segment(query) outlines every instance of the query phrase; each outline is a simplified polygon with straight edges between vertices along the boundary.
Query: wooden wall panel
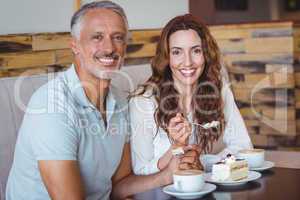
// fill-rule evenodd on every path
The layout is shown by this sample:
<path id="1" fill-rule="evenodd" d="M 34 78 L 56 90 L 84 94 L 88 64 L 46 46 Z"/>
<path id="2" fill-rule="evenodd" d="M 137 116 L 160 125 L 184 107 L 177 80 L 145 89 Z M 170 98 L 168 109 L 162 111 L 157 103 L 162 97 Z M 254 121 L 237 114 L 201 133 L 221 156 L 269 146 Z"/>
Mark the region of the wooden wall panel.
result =
<path id="1" fill-rule="evenodd" d="M 280 136 L 287 138 L 289 142 L 293 137 L 300 135 L 300 91 L 300 25 L 293 22 L 276 22 L 272 23 L 265 23 L 243 24 L 210 26 L 209 29 L 216 40 L 222 53 L 222 58 L 228 70 L 232 88 L 236 101 L 245 120 L 246 126 L 255 145 L 269 147 L 284 145 L 290 143 L 277 138 Z M 34 74 L 46 73 L 63 70 L 71 64 L 73 60 L 73 56 L 69 46 L 71 37 L 69 33 L 40 33 L 38 34 L 30 34 L 8 35 L 0 36 L 0 77 L 13 76 L 21 75 L 27 72 Z M 155 30 L 131 30 L 128 43 L 127 54 L 125 60 L 125 65 L 132 65 L 149 63 L 151 59 L 155 54 L 157 42 L 159 41 L 161 30 L 156 28 Z M 278 119 L 278 124 L 285 124 L 285 119 L 289 121 L 288 129 L 284 132 L 276 131 L 262 123 L 263 117 L 274 117 L 274 113 L 279 113 L 283 108 L 288 111 L 286 119 L 282 118 Z"/>

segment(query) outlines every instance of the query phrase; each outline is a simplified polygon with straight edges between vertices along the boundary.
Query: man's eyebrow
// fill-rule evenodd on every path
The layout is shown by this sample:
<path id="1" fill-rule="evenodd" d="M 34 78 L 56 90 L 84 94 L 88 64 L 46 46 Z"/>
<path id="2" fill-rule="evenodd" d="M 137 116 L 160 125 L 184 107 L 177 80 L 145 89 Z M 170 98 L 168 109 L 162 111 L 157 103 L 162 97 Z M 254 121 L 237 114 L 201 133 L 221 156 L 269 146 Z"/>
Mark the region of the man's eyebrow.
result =
<path id="1" fill-rule="evenodd" d="M 99 31 L 93 33 L 94 35 L 103 34 L 103 32 Z"/>
<path id="2" fill-rule="evenodd" d="M 123 35 L 125 36 L 126 34 L 126 32 L 123 32 L 118 31 L 111 33 L 114 35 L 118 34 Z"/>

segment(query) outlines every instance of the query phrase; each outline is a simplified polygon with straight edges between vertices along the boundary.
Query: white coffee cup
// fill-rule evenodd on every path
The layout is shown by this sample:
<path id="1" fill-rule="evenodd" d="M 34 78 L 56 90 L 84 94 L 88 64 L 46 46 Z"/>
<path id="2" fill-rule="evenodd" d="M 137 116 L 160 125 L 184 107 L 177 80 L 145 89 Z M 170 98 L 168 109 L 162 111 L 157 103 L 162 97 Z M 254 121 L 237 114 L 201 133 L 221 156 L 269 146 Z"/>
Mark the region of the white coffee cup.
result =
<path id="1" fill-rule="evenodd" d="M 203 187 L 205 182 L 204 179 L 203 171 L 199 170 L 179 170 L 173 174 L 174 189 L 180 192 L 196 192 L 200 191 Z"/>
<path id="2" fill-rule="evenodd" d="M 264 164 L 265 158 L 265 154 L 263 149 L 247 149 L 239 151 L 238 156 L 238 158 L 242 158 L 246 160 L 247 160 L 248 164 L 251 170 L 251 168 L 254 168 L 260 167 Z"/>

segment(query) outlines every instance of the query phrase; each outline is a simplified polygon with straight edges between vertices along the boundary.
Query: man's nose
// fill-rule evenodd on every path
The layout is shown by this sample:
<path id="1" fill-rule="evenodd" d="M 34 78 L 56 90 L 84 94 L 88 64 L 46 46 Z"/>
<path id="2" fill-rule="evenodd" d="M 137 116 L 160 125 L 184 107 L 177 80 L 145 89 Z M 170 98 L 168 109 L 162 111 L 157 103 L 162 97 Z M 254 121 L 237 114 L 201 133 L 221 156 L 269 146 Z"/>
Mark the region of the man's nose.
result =
<path id="1" fill-rule="evenodd" d="M 103 50 L 106 54 L 110 54 L 115 51 L 115 46 L 111 38 L 105 38 L 103 42 L 103 47 L 102 45 Z"/>

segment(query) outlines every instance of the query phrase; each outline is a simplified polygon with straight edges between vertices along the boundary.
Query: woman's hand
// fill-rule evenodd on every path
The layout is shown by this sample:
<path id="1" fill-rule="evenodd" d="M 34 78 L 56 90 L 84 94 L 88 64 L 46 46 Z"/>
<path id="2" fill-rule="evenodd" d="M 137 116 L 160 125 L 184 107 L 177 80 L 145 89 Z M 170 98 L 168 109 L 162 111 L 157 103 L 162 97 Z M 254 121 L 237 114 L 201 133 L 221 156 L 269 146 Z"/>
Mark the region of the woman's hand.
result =
<path id="1" fill-rule="evenodd" d="M 166 182 L 165 184 L 171 184 L 173 181 L 173 175 L 176 171 L 181 170 L 195 169 L 199 170 L 203 170 L 203 166 L 202 166 L 199 158 L 200 152 L 198 145 L 190 145 L 188 146 L 184 146 L 183 148 L 185 153 L 182 155 L 177 156 L 173 155 L 169 161 L 168 165 L 162 170 L 166 172 L 165 174 L 166 174 L 165 178 Z"/>
<path id="2" fill-rule="evenodd" d="M 185 148 L 185 152 L 180 158 L 179 169 L 182 170 L 192 169 L 203 170 L 203 167 L 200 161 L 200 150 L 198 146 L 196 145 L 190 145 L 192 146 L 188 146 Z"/>
<path id="3" fill-rule="evenodd" d="M 171 118 L 167 128 L 168 130 L 169 137 L 173 140 L 175 144 L 182 145 L 186 145 L 188 141 L 188 139 L 192 132 L 191 124 L 179 113 L 177 113 L 175 117 Z"/>

